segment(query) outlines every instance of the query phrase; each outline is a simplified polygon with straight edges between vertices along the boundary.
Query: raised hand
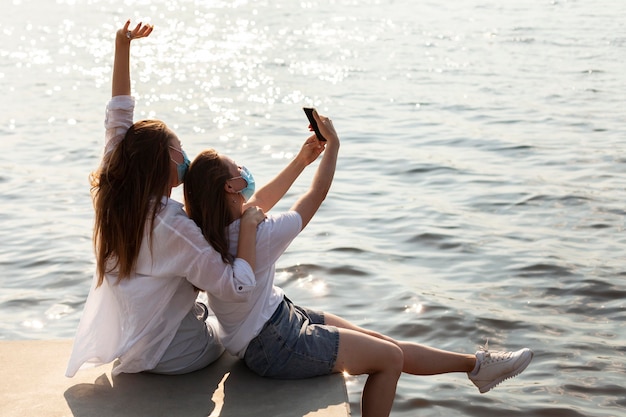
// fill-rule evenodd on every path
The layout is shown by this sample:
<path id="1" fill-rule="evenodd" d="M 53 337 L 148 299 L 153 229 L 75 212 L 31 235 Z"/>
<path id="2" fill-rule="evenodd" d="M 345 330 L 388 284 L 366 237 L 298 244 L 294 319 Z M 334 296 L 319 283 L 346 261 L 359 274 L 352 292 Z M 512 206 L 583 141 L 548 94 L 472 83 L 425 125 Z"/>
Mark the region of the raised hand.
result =
<path id="1" fill-rule="evenodd" d="M 132 40 L 149 36 L 153 30 L 155 26 L 148 24 L 142 24 L 141 22 L 136 25 L 134 29 L 130 29 L 130 18 L 122 28 L 117 31 L 117 38 Z"/>
<path id="2" fill-rule="evenodd" d="M 311 135 L 304 143 L 296 157 L 296 159 L 300 159 L 304 165 L 309 165 L 318 158 L 320 154 L 324 151 L 326 143 L 319 141 L 315 135 Z"/>
<path id="3" fill-rule="evenodd" d="M 334 127 L 331 119 L 322 115 L 318 114 L 316 110 L 314 110 L 313 115 L 317 122 L 318 127 L 323 137 L 332 142 L 338 143 L 339 139 Z"/>
<path id="4" fill-rule="evenodd" d="M 115 49 L 115 54 L 112 81 L 112 97 L 118 96 L 131 95 L 130 64 L 130 46 L 131 40 L 149 36 L 153 29 L 153 25 L 144 25 L 140 22 L 133 30 L 129 29 L 131 20 L 127 20 L 123 27 L 116 32 Z"/>

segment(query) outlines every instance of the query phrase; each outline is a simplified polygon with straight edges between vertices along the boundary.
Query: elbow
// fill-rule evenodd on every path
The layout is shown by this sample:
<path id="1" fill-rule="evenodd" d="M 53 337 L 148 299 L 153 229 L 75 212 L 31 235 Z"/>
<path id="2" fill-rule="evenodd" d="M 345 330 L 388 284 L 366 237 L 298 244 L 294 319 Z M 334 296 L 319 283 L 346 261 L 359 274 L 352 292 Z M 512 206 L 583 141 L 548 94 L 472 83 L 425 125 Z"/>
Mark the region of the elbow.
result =
<path id="1" fill-rule="evenodd" d="M 326 187 L 320 194 L 320 204 L 325 200 L 328 195 L 330 188 L 331 187 Z"/>

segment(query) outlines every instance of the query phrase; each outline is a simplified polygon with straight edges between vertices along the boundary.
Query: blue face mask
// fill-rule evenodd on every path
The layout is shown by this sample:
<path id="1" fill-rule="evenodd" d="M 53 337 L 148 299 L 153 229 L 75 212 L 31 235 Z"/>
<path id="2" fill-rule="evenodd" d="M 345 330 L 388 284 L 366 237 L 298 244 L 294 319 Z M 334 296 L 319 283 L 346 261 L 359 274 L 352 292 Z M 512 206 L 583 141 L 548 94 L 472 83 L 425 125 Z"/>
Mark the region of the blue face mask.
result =
<path id="1" fill-rule="evenodd" d="M 182 163 L 178 163 L 172 159 L 171 160 L 175 163 L 176 163 L 177 170 L 178 182 L 180 185 L 182 183 L 190 165 L 190 161 L 187 156 L 184 150 L 179 150 L 171 146 L 169 147 L 174 150 L 181 153 L 183 157 L 183 161 Z"/>
<path id="2" fill-rule="evenodd" d="M 245 188 L 239 191 L 243 196 L 246 202 L 251 198 L 255 191 L 255 182 L 253 176 L 249 170 L 245 166 L 241 166 L 241 177 L 245 180 L 247 184 Z"/>

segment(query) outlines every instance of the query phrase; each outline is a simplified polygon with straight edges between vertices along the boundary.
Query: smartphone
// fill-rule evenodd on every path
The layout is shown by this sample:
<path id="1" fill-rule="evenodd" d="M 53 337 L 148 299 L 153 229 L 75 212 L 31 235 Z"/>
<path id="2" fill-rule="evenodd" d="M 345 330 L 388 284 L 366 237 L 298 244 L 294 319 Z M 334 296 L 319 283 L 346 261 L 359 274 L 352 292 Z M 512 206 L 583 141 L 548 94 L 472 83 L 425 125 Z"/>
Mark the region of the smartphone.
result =
<path id="1" fill-rule="evenodd" d="M 326 141 L 326 140 L 320 132 L 316 121 L 313 115 L 314 108 L 308 107 L 303 107 L 303 109 L 308 119 L 310 124 L 318 139 L 318 140 L 322 141 Z"/>

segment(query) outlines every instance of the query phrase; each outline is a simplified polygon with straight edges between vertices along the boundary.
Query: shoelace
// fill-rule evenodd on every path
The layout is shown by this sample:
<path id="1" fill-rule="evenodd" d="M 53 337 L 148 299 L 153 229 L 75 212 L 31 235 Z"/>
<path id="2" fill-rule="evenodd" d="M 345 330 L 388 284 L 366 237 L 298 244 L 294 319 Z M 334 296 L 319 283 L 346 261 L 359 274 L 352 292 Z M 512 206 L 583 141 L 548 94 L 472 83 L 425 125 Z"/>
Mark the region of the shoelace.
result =
<path id="1" fill-rule="evenodd" d="M 480 351 L 485 353 L 484 354 L 484 361 L 487 362 L 502 361 L 510 358 L 512 354 L 511 352 L 502 352 L 497 355 L 493 358 L 490 351 L 489 353 L 488 344 L 488 338 L 484 346 L 479 346 Z"/>

